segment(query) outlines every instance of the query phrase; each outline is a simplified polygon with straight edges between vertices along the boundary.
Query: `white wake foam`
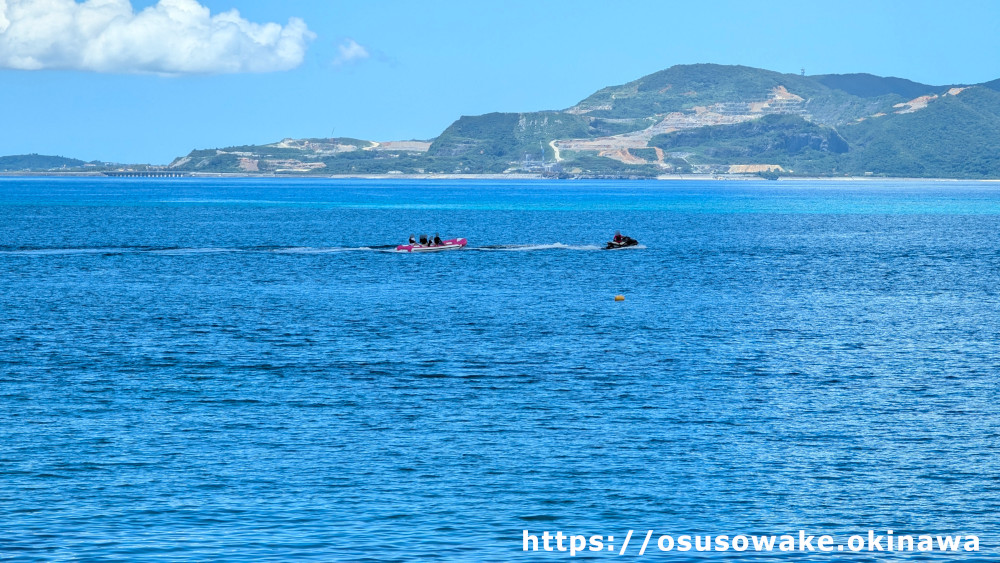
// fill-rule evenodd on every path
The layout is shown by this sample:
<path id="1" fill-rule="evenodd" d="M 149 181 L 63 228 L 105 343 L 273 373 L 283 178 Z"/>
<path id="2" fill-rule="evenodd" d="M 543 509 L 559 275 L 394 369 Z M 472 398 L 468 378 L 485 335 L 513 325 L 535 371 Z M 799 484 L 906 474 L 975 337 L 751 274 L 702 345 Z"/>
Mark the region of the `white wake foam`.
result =
<path id="1" fill-rule="evenodd" d="M 474 250 L 489 251 L 502 251 L 506 252 L 517 251 L 528 251 L 551 250 L 573 250 L 584 251 L 599 250 L 603 247 L 595 245 L 568 245 L 557 241 L 556 243 L 546 244 L 507 245 L 490 246 L 478 248 L 473 248 Z"/>

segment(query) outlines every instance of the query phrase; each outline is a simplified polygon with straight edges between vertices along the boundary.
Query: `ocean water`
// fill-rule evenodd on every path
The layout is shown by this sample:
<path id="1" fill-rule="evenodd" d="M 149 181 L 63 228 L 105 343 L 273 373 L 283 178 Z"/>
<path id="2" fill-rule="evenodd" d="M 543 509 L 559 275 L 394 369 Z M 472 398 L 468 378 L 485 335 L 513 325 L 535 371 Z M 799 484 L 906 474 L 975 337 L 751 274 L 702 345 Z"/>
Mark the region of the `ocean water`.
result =
<path id="1" fill-rule="evenodd" d="M 0 560 L 245 561 L 564 560 L 567 552 L 523 551 L 523 532 L 615 536 L 614 548 L 577 554 L 577 558 L 615 558 L 628 529 L 636 532 L 624 559 L 638 559 L 638 543 L 653 530 L 648 557 L 664 560 L 999 560 L 1000 546 L 1000 184 L 951 182 L 620 182 L 169 180 L 0 178 Z M 654 545 L 660 534 L 796 534 L 799 530 L 838 537 L 876 533 L 978 535 L 981 551 L 948 554 L 659 552 Z M 470 249 L 430 255 L 398 255 L 391 247 L 420 232 L 467 237 Z M 600 250 L 617 228 L 643 246 L 619 251 Z"/>

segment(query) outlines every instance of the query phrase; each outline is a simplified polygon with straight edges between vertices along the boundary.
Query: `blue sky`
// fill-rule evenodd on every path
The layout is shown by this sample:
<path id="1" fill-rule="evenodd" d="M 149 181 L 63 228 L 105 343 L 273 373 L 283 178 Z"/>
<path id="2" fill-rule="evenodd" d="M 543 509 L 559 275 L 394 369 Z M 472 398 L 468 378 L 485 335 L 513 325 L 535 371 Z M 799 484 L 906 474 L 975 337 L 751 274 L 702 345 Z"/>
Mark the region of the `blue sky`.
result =
<path id="1" fill-rule="evenodd" d="M 601 87 L 623 83 L 673 65 L 704 62 L 747 65 L 785 72 L 815 74 L 861 72 L 902 77 L 931 84 L 976 83 L 1000 78 L 1000 1 L 858 1 L 778 3 L 633 1 L 624 3 L 567 1 L 531 2 L 338 2 L 327 0 L 191 0 L 131 0 L 89 0 L 0 0 L 0 71 L 0 103 L 4 109 L 0 154 L 39 153 L 124 162 L 165 163 L 194 149 L 276 141 L 286 137 L 348 136 L 375 140 L 432 139 L 458 117 L 496 111 L 526 111 L 567 108 Z M 167 8 L 193 6 L 209 10 L 175 29 Z M 201 39 L 208 28 L 227 30 L 207 48 L 192 48 L 185 35 Z M 62 9 L 75 14 L 73 21 L 50 17 Z M 91 17 L 99 8 L 112 15 Z M 101 26 L 118 26 L 113 34 Z"/>

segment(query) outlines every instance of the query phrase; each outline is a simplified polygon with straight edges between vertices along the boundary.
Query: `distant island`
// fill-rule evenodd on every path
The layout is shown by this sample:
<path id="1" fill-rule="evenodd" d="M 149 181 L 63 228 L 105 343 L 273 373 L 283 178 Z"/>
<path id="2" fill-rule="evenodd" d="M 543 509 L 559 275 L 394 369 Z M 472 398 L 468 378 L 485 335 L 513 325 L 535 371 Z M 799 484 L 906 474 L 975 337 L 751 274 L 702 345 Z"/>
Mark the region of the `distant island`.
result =
<path id="1" fill-rule="evenodd" d="M 194 150 L 166 165 L 113 165 L 34 155 L 0 158 L 0 171 L 18 171 L 167 174 L 195 175 L 222 174 L 314 176 L 319 175 L 530 175 L 567 178 L 649 178 L 694 175 L 713 177 L 884 177 L 1000 179 L 1000 79 L 978 85 L 927 85 L 904 79 L 855 74 L 804 76 L 739 66 L 698 64 L 674 66 L 622 85 L 603 88 L 566 110 L 461 116 L 435 139 L 381 142 L 348 138 L 285 139 L 276 143 Z"/>
<path id="2" fill-rule="evenodd" d="M 24 155 L 0 156 L 0 171 L 44 171 L 77 170 L 87 167 L 104 167 L 99 163 L 90 163 L 77 159 L 54 156 L 31 154 Z"/>

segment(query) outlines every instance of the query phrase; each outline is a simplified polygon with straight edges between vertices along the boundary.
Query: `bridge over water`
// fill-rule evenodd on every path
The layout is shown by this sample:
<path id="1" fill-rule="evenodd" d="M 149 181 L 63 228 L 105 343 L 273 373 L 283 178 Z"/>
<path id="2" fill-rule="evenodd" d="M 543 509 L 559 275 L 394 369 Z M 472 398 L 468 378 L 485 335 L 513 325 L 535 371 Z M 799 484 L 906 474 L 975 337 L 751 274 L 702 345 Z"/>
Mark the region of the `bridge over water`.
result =
<path id="1" fill-rule="evenodd" d="M 110 177 L 133 178 L 166 178 L 185 177 L 190 175 L 188 173 L 173 171 L 158 170 L 156 171 L 105 171 L 103 174 Z"/>

